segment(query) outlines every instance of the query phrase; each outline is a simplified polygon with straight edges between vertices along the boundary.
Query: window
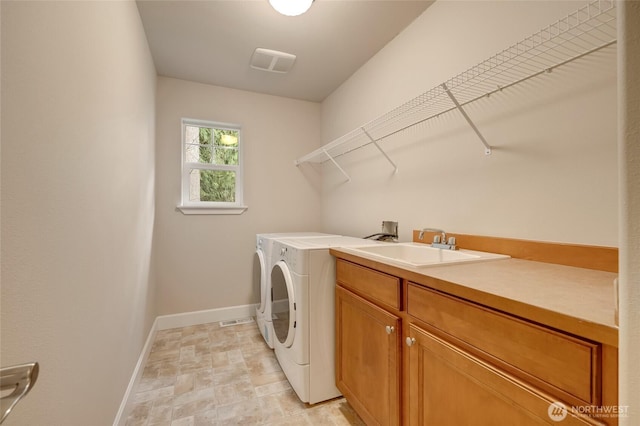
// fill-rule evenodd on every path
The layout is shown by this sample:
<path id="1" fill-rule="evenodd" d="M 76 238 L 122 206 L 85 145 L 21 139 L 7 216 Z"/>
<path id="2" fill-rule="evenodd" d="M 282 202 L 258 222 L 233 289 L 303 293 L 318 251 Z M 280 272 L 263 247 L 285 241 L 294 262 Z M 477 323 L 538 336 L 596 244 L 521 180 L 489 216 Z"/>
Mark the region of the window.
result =
<path id="1" fill-rule="evenodd" d="M 182 119 L 182 200 L 179 209 L 186 214 L 240 214 L 247 208 L 243 205 L 242 180 L 242 151 L 241 130 L 239 126 L 235 125 L 187 119 Z"/>

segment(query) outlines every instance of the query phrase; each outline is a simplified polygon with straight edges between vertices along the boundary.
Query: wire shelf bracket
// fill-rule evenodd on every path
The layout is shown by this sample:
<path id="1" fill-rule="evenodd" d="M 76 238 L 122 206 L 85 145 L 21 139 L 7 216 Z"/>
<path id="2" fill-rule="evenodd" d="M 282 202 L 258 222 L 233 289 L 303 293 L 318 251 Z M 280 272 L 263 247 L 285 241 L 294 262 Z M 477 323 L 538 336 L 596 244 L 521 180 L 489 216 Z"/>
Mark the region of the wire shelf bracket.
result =
<path id="1" fill-rule="evenodd" d="M 492 151 L 491 147 L 463 108 L 456 98 L 447 87 L 446 83 L 442 83 L 442 87 L 461 114 L 462 115 L 479 138 L 485 148 L 485 155 L 490 155 Z"/>
<path id="2" fill-rule="evenodd" d="M 394 173 L 397 173 L 398 169 L 397 165 L 395 164 L 387 154 L 380 146 L 374 138 L 366 131 L 364 127 L 360 128 L 363 132 L 375 146 L 386 159 L 394 168 Z"/>
<path id="3" fill-rule="evenodd" d="M 351 177 L 349 175 L 337 162 L 329 153 L 326 149 L 322 150 L 327 157 L 338 169 L 346 178 L 347 182 L 351 181 Z"/>
<path id="4" fill-rule="evenodd" d="M 384 139 L 404 131 L 414 126 L 455 110 L 460 112 L 483 144 L 487 155 L 493 150 L 464 109 L 466 105 L 505 90 L 517 84 L 542 75 L 548 75 L 552 70 L 617 43 L 616 0 L 593 0 L 575 11 L 459 74 L 355 129 L 294 161 L 296 167 L 303 163 L 324 163 L 330 161 L 350 180 L 349 175 L 337 164 L 337 158 L 372 144 L 379 150 L 397 171 L 397 167 L 379 144 Z"/>

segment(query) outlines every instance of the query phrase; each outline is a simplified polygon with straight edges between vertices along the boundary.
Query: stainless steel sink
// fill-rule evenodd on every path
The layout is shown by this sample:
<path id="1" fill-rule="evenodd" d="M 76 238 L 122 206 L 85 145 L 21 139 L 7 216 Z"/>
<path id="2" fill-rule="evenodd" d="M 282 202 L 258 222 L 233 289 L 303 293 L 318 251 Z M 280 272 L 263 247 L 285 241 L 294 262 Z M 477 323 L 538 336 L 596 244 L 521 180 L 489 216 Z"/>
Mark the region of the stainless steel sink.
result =
<path id="1" fill-rule="evenodd" d="M 356 252 L 360 252 L 365 255 L 374 257 L 415 267 L 432 266 L 442 264 L 450 264 L 483 261 L 510 258 L 506 255 L 466 250 L 451 250 L 435 248 L 425 244 L 415 243 L 390 243 L 371 246 L 350 248 Z"/>

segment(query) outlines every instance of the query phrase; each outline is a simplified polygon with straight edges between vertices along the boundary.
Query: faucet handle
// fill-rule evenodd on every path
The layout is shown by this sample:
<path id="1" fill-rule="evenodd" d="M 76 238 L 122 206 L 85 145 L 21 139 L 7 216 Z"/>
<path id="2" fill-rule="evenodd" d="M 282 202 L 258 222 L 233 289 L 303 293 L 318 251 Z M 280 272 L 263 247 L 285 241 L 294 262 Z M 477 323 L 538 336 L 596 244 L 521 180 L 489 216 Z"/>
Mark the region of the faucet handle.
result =
<path id="1" fill-rule="evenodd" d="M 439 235 L 435 235 L 433 238 L 433 243 L 437 243 L 435 244 L 441 243 L 441 236 Z"/>

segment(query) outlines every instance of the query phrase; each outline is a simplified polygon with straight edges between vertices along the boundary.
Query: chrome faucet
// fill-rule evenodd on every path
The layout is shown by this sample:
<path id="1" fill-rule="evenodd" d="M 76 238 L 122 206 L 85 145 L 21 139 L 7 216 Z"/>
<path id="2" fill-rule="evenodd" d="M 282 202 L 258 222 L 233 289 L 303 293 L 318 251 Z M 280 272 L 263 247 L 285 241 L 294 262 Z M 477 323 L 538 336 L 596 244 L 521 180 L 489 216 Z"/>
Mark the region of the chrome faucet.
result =
<path id="1" fill-rule="evenodd" d="M 419 232 L 418 239 L 422 240 L 424 236 L 424 232 L 434 232 L 442 234 L 440 235 L 435 235 L 432 242 L 431 247 L 444 249 L 455 250 L 456 248 L 456 241 L 455 237 L 451 237 L 447 238 L 446 232 L 444 230 L 436 228 L 424 228 Z"/>
<path id="2" fill-rule="evenodd" d="M 446 233 L 444 230 L 435 228 L 423 228 L 420 232 L 418 237 L 421 241 L 422 240 L 424 236 L 424 232 L 434 232 L 441 233 L 442 242 L 446 242 Z M 437 237 L 439 241 L 440 240 L 440 236 L 435 236 L 434 239 L 434 243 Z"/>

